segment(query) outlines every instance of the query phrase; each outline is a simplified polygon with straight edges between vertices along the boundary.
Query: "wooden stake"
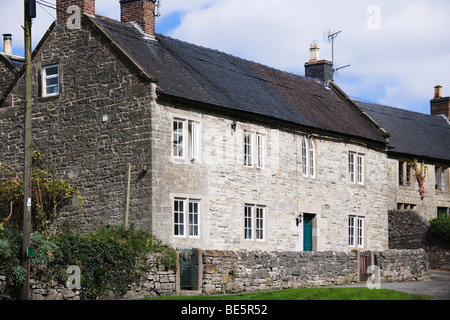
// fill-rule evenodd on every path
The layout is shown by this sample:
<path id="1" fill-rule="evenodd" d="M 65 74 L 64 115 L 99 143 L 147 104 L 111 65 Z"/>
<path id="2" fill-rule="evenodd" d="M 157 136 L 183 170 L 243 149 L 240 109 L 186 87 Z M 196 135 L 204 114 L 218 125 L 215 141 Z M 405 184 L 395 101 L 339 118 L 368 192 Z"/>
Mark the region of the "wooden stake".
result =
<path id="1" fill-rule="evenodd" d="M 125 208 L 123 218 L 123 226 L 125 229 L 128 228 L 129 207 L 130 201 L 130 185 L 131 169 L 131 165 L 129 162 L 127 165 L 127 176 L 126 189 Z"/>

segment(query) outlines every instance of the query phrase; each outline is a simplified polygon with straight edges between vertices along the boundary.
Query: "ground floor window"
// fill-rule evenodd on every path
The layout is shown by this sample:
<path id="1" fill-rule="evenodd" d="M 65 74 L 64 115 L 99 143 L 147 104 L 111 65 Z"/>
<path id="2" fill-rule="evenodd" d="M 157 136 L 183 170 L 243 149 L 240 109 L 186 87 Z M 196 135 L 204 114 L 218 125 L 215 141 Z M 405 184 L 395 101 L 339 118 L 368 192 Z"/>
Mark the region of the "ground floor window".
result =
<path id="1" fill-rule="evenodd" d="M 349 216 L 348 223 L 348 244 L 350 247 L 354 247 L 363 248 L 364 246 L 364 217 L 353 216 Z"/>
<path id="2" fill-rule="evenodd" d="M 246 240 L 253 240 L 256 235 L 256 240 L 264 240 L 265 236 L 265 207 L 259 205 L 248 204 L 245 205 L 244 220 L 244 236 Z"/>
<path id="3" fill-rule="evenodd" d="M 200 237 L 200 200 L 191 199 L 175 198 L 174 201 L 173 211 L 174 221 L 174 235 L 180 237 L 185 237 L 187 233 L 188 237 Z"/>

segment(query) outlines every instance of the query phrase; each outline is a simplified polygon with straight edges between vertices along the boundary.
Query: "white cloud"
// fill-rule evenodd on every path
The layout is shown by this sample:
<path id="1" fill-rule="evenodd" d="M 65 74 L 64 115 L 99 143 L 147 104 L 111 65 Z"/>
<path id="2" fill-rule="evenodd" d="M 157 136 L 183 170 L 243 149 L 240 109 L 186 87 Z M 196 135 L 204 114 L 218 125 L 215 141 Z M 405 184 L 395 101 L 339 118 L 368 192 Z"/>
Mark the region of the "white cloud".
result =
<path id="1" fill-rule="evenodd" d="M 443 84 L 443 94 L 450 97 L 450 78 L 448 74 L 450 67 L 450 43 L 446 34 L 450 28 L 450 20 L 446 16 L 450 10 L 450 1 L 443 0 L 275 0 L 161 0 L 161 12 L 163 16 L 179 15 L 179 24 L 166 34 L 179 39 L 219 50 L 290 72 L 304 74 L 304 64 L 309 56 L 309 45 L 314 39 L 320 43 L 322 58 L 331 60 L 331 46 L 323 37 L 325 30 L 343 31 L 335 40 L 335 63 L 336 67 L 351 64 L 350 68 L 340 70 L 335 80 L 349 95 L 425 113 L 429 113 L 429 101 L 433 95 L 434 85 Z M 0 33 L 13 33 L 14 47 L 22 47 L 22 1 L 0 0 L 1 13 Z M 96 0 L 96 13 L 120 20 L 120 9 L 119 0 Z M 38 6 L 38 18 L 34 20 L 33 31 L 35 45 L 54 19 Z M 368 11 L 371 5 L 379 9 L 379 28 L 369 29 L 366 23 L 374 21 L 374 11 Z M 52 9 L 46 9 L 56 17 Z"/>

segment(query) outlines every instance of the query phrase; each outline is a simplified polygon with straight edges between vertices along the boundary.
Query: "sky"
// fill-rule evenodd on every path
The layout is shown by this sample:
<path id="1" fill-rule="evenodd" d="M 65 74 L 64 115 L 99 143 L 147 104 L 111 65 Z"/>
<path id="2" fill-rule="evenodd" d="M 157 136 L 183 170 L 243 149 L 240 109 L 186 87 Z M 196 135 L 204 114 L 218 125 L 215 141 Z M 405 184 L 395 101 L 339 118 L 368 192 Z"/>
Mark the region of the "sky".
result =
<path id="1" fill-rule="evenodd" d="M 156 32 L 198 45 L 218 50 L 278 69 L 303 76 L 305 63 L 309 58 L 309 45 L 316 40 L 321 48 L 321 59 L 332 60 L 332 47 L 327 34 L 339 32 L 334 39 L 334 68 L 345 67 L 335 73 L 335 83 L 354 99 L 378 103 L 422 113 L 430 113 L 430 101 L 434 95 L 434 86 L 443 85 L 443 96 L 450 96 L 450 1 L 445 0 L 226 0 L 161 0 L 160 15 L 156 22 Z M 13 53 L 24 57 L 23 40 L 23 0 L 0 0 L 0 34 L 9 33 L 13 34 Z M 37 17 L 33 21 L 33 49 L 56 17 L 56 10 L 37 4 Z M 96 0 L 96 13 L 120 21 L 120 0 Z M 55 3 L 55 0 L 38 0 L 42 3 Z"/>

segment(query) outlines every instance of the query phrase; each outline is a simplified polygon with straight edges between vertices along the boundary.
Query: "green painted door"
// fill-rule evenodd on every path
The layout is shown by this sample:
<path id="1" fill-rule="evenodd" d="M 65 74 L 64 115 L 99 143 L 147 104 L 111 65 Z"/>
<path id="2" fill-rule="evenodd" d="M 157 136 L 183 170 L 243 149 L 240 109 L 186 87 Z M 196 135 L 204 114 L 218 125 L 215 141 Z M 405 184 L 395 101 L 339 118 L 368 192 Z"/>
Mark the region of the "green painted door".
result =
<path id="1" fill-rule="evenodd" d="M 313 242 L 312 231 L 313 227 L 312 225 L 312 221 L 314 217 L 314 216 L 306 214 L 304 215 L 303 232 L 303 251 L 312 251 L 313 249 L 313 245 L 312 240 Z"/>

